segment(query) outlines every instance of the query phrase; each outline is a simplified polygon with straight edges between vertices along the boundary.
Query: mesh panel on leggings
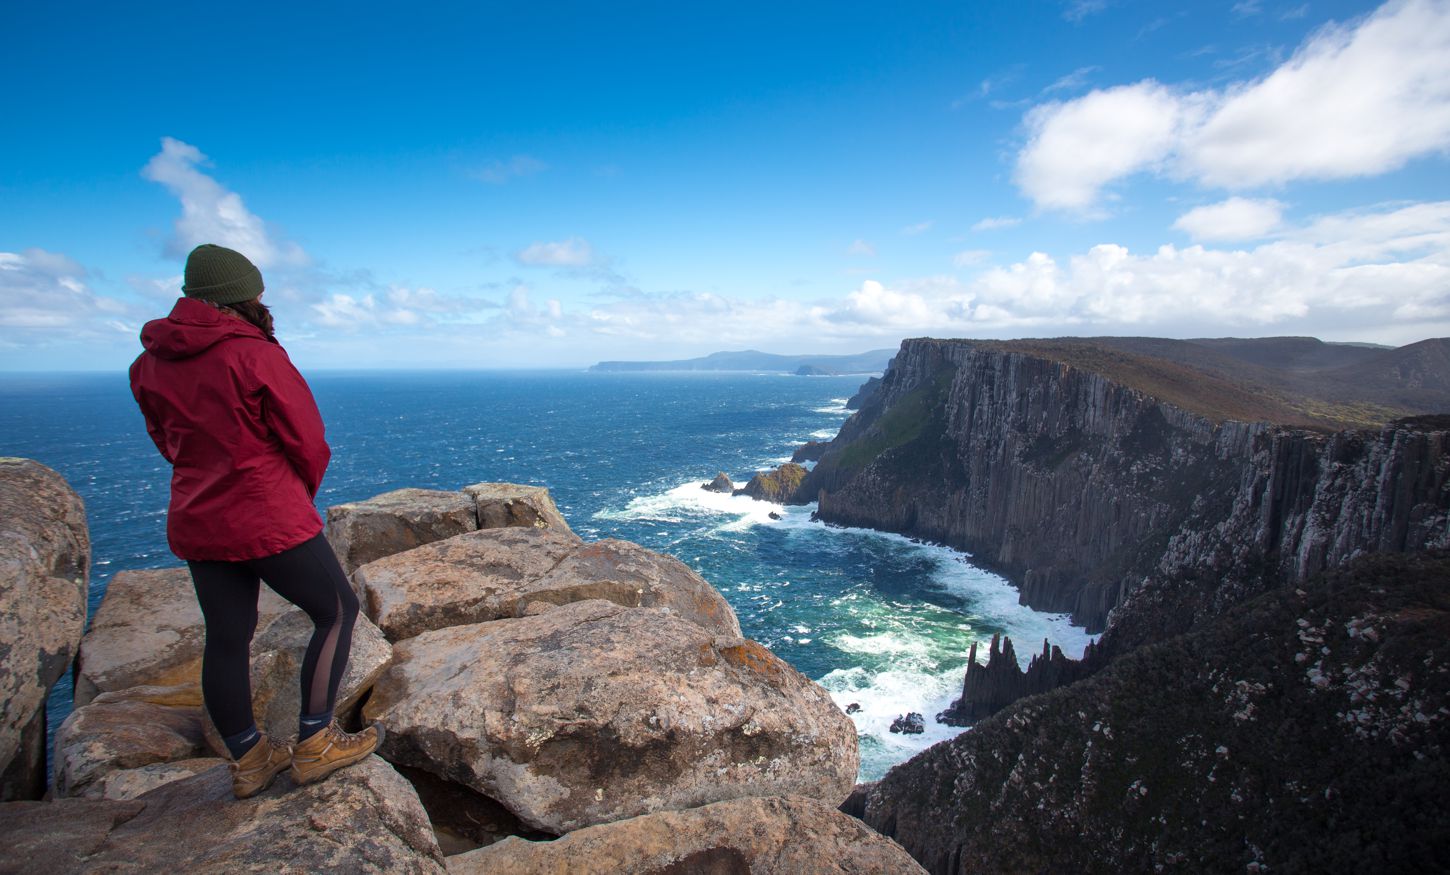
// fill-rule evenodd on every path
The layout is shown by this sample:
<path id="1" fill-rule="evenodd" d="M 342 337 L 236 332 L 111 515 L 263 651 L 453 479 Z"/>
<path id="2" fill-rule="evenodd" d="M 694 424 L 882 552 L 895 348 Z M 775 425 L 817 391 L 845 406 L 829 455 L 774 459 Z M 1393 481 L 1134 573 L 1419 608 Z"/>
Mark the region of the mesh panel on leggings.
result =
<path id="1" fill-rule="evenodd" d="M 347 615 L 343 608 L 341 597 L 336 595 L 336 608 L 333 621 L 322 640 L 313 669 L 312 677 L 308 685 L 307 701 L 304 705 L 303 713 L 318 714 L 330 709 L 333 704 L 330 694 L 333 686 L 333 675 L 341 676 L 342 669 L 336 665 L 338 657 L 338 644 Z M 342 660 L 346 661 L 346 654 L 342 654 Z"/>

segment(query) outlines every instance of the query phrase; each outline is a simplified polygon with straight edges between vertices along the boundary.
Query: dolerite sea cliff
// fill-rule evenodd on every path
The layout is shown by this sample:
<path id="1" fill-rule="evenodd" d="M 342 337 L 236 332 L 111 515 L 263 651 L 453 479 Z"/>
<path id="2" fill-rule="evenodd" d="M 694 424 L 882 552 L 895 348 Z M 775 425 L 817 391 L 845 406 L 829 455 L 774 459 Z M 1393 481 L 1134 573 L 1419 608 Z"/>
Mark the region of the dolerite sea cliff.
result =
<path id="1" fill-rule="evenodd" d="M 1252 590 L 1307 577 L 1362 552 L 1415 550 L 1450 544 L 1445 484 L 1450 470 L 1450 421 L 1431 417 L 1366 428 L 1343 428 L 1336 417 L 1296 409 L 1267 392 L 1179 362 L 1085 342 L 1042 343 L 906 340 L 876 392 L 844 426 L 793 498 L 817 502 L 822 520 L 900 532 L 963 548 L 1019 585 L 1024 603 L 1042 610 L 1068 612 L 1094 632 L 1150 578 L 1205 572 L 1230 584 L 1154 606 L 1152 622 L 1187 627 L 1199 610 L 1214 611 Z"/>
<path id="2" fill-rule="evenodd" d="M 975 728 L 894 768 L 879 783 L 859 788 L 846 808 L 900 842 L 931 872 L 1433 870 L 1450 857 L 1449 807 L 1450 669 L 1444 648 L 1450 589 L 1450 436 L 1443 339 L 1394 350 L 1336 349 L 1308 338 L 1195 342 L 1106 337 L 1083 341 L 906 341 L 871 399 L 843 427 L 792 500 L 817 502 L 822 520 L 907 533 L 963 548 L 1017 584 L 1027 605 L 1068 613 L 1103 636 L 1078 662 L 1046 647 L 1023 673 L 1010 641 L 994 641 L 985 665 L 970 665 L 959 701 L 940 718 Z"/>
<path id="3" fill-rule="evenodd" d="M 0 751 L 9 800 L 0 806 L 0 872 L 186 871 L 249 872 L 920 872 L 901 847 L 836 809 L 851 790 L 858 766 L 855 729 L 823 689 L 741 633 L 734 612 L 717 591 L 681 562 L 627 542 L 580 540 L 542 488 L 483 482 L 456 492 L 409 488 L 328 510 L 328 534 L 364 604 L 339 694 L 339 715 L 351 727 L 378 720 L 387 730 L 380 753 L 315 785 L 296 787 L 284 776 L 257 797 L 237 802 L 199 689 L 203 627 L 187 573 L 180 568 L 117 573 L 83 638 L 89 543 L 81 502 L 55 472 L 23 459 L 0 461 L 0 499 L 6 512 L 0 596 L 15 644 L 0 651 L 5 716 Z M 252 650 L 253 709 L 272 734 L 295 732 L 297 672 L 311 628 L 304 614 L 264 593 Z M 46 790 L 43 697 L 74 657 L 75 708 L 56 733 Z"/>

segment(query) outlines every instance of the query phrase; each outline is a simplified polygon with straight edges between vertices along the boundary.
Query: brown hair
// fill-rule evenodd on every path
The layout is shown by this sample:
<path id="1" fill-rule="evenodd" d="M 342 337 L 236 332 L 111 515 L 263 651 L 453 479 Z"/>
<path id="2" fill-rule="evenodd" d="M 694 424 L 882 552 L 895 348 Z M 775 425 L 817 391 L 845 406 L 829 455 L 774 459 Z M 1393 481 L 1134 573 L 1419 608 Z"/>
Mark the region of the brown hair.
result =
<path id="1" fill-rule="evenodd" d="M 260 329 L 270 339 L 275 339 L 273 320 L 269 308 L 258 299 L 255 298 L 248 300 L 219 307 L 219 309 L 231 312 Z"/>

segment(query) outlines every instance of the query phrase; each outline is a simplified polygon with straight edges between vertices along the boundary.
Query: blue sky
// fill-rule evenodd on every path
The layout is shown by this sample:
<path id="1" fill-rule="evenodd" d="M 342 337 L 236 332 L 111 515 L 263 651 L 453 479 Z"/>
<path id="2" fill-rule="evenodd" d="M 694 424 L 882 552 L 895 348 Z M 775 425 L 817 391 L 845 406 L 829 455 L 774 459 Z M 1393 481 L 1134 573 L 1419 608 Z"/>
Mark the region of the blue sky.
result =
<path id="1" fill-rule="evenodd" d="M 1397 344 L 1450 333 L 1450 1 L 1371 3 L 1249 1 L 1179 4 L 1126 0 L 1009 3 L 633 4 L 282 5 L 24 4 L 9 10 L 0 74 L 10 86 L 0 153 L 0 369 L 121 368 L 136 354 L 139 325 L 168 311 L 190 246 L 212 241 L 243 250 L 261 266 L 283 342 L 304 367 L 572 367 L 607 358 L 671 358 L 746 347 L 782 352 L 843 352 L 892 346 L 908 335 L 1000 337 L 1113 334 L 1195 336 L 1303 334 Z"/>

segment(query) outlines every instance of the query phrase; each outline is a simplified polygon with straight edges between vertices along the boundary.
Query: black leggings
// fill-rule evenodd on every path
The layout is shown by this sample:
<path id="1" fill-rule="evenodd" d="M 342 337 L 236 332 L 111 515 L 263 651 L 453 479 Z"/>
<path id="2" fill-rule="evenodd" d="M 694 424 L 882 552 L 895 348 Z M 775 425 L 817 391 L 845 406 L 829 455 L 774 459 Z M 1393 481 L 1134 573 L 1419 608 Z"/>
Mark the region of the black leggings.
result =
<path id="1" fill-rule="evenodd" d="M 188 561 L 206 627 L 202 674 L 203 699 L 219 733 L 224 737 L 241 733 L 253 725 L 250 678 L 250 645 L 258 620 L 259 580 L 307 613 L 316 626 L 304 656 L 301 673 L 301 708 L 303 714 L 319 714 L 333 710 L 340 681 L 348 660 L 352 630 L 360 605 L 327 540 L 320 534 L 298 546 L 266 558 L 236 562 Z"/>

